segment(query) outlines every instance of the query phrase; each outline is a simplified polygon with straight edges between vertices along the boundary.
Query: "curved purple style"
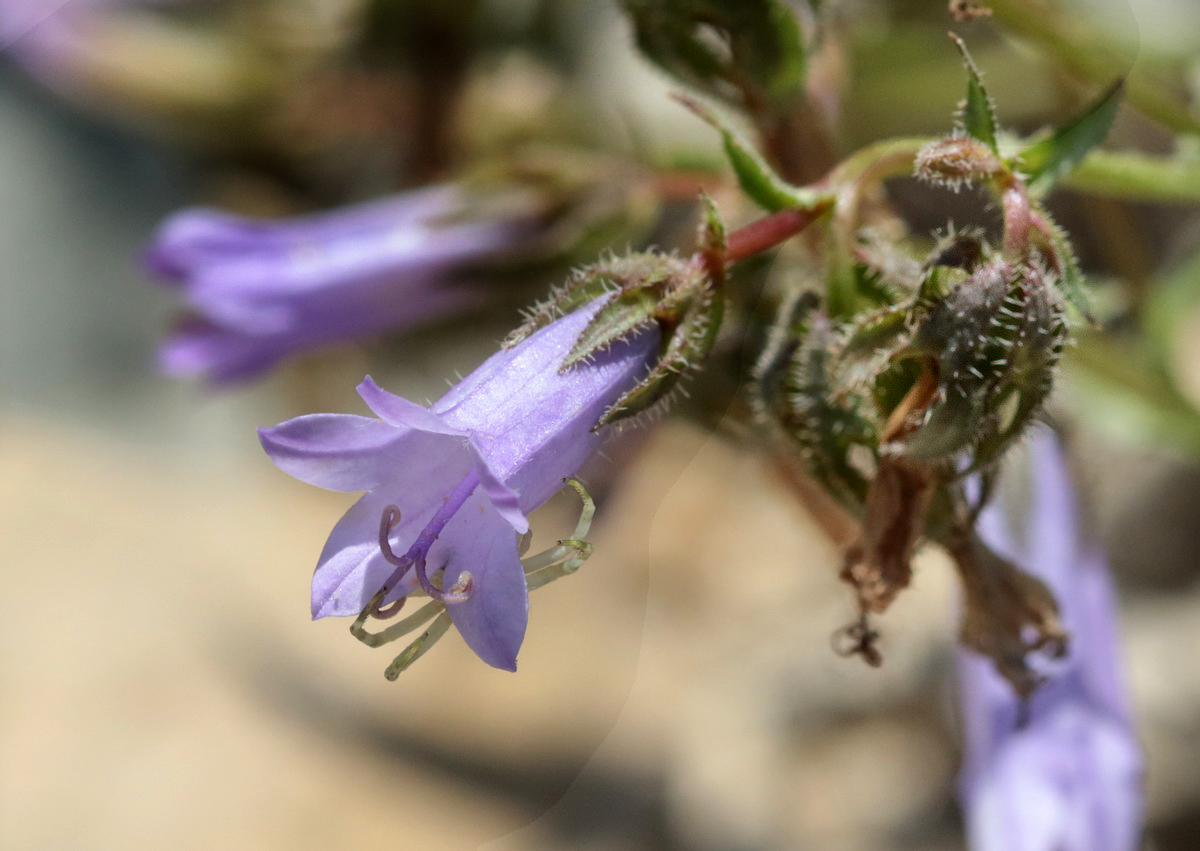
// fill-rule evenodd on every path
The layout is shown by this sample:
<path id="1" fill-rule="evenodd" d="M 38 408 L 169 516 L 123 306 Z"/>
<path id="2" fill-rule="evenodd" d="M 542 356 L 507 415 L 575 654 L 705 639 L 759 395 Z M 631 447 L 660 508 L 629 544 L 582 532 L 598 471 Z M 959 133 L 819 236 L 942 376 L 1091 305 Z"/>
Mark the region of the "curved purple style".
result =
<path id="1" fill-rule="evenodd" d="M 259 432 L 263 447 L 280 469 L 305 482 L 336 491 L 368 491 L 336 524 L 320 557 L 312 584 L 312 617 L 357 615 L 387 582 L 392 589 L 384 604 L 414 592 L 427 565 L 430 578 L 443 568 L 442 590 L 467 574 L 471 591 L 465 602 L 446 599 L 453 623 L 473 650 L 489 665 L 513 671 L 528 619 L 528 592 L 518 552 L 518 535 L 529 529 L 525 515 L 548 499 L 596 451 L 603 437 L 592 430 L 605 410 L 644 376 L 658 353 L 658 334 L 650 329 L 613 345 L 590 360 L 560 372 L 561 363 L 601 302 L 558 319 L 512 348 L 495 354 L 427 409 L 380 389 L 369 377 L 357 388 L 376 418 L 339 414 L 306 415 Z M 380 545 L 380 521 L 389 505 L 399 506 L 400 518 L 387 537 L 391 549 L 416 566 L 396 580 Z"/>
<path id="2" fill-rule="evenodd" d="M 1134 851 L 1138 846 L 1142 806 L 1143 760 L 1133 727 L 1128 698 L 1120 671 L 1115 593 L 1102 552 L 1080 540 L 1076 499 L 1065 460 L 1052 432 L 1043 431 L 1032 438 L 1032 495 L 1024 546 L 1017 546 L 998 505 L 989 506 L 980 517 L 979 534 L 992 548 L 1046 582 L 1059 601 L 1063 621 L 1072 636 L 1068 657 L 1045 672 L 1048 678 L 1024 707 L 988 660 L 960 650 L 958 664 L 965 733 L 965 754 L 959 789 L 972 851 Z"/>
<path id="3" fill-rule="evenodd" d="M 146 255 L 147 266 L 159 279 L 178 288 L 196 314 L 180 323 L 160 349 L 160 365 L 166 373 L 179 376 L 199 375 L 219 383 L 260 375 L 285 357 L 319 347 L 414 327 L 481 302 L 484 290 L 464 284 L 460 276 L 470 267 L 503 252 L 532 230 L 529 220 L 437 221 L 462 210 L 462 195 L 454 186 L 440 186 L 329 212 L 275 221 L 256 220 L 202 208 L 182 210 L 164 221 Z"/>

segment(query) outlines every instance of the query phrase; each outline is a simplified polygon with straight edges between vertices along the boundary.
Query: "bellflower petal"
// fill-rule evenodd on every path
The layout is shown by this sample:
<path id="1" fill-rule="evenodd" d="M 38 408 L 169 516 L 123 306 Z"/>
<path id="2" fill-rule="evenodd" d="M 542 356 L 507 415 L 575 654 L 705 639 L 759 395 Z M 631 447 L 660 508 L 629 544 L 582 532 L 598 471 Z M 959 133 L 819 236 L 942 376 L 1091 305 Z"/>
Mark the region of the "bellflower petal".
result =
<path id="1" fill-rule="evenodd" d="M 595 302 L 589 308 L 571 313 L 537 332 L 538 346 L 519 344 L 515 348 L 497 353 L 430 407 L 449 424 L 470 429 L 471 435 L 499 477 L 520 494 L 520 507 L 529 512 L 560 488 L 561 479 L 579 468 L 595 450 L 599 440 L 590 431 L 619 393 L 595 393 L 594 386 L 632 388 L 628 360 L 632 348 L 640 364 L 650 362 L 658 335 L 647 331 L 630 342 L 620 342 L 588 363 L 559 374 L 559 367 L 599 305 Z M 512 416 L 511 396 L 539 401 L 529 405 L 524 416 Z M 588 382 L 569 380 L 578 371 L 590 377 Z M 637 368 L 637 379 L 645 371 Z"/>
<path id="2" fill-rule="evenodd" d="M 252 377 L 265 371 L 288 353 L 288 340 L 250 337 L 215 325 L 197 317 L 186 317 L 177 324 L 158 350 L 158 366 L 164 374 L 172 376 L 190 376 L 204 374 L 214 381 L 236 381 Z"/>
<path id="3" fill-rule="evenodd" d="M 182 210 L 163 222 L 145 257 L 148 270 L 181 293 L 196 315 L 165 342 L 159 359 L 165 371 L 175 375 L 200 375 L 217 382 L 248 378 L 267 370 L 281 359 L 307 350 L 412 327 L 483 302 L 484 290 L 466 285 L 462 277 L 469 268 L 505 252 L 537 231 L 531 217 L 457 220 L 467 201 L 454 186 L 439 186 L 329 212 L 274 221 L 254 220 L 205 208 Z"/>
<path id="4" fill-rule="evenodd" d="M 311 612 L 314 620 L 329 616 L 343 616 L 356 614 L 363 608 L 362 587 L 365 582 L 381 586 L 393 569 L 383 556 L 376 537 L 381 514 L 387 503 L 386 498 L 373 490 L 362 496 L 336 523 L 320 554 L 312 585 Z M 418 521 L 415 516 L 392 531 L 415 536 Z M 411 592 L 411 581 L 402 588 L 394 589 L 387 602 L 391 602 Z"/>
<path id="5" fill-rule="evenodd" d="M 517 547 L 518 534 L 528 530 L 527 514 L 551 496 L 601 444 L 602 435 L 593 430 L 605 410 L 643 378 L 658 355 L 658 333 L 648 329 L 613 344 L 590 360 L 560 371 L 563 361 L 601 302 L 597 301 L 544 327 L 510 349 L 495 354 L 427 409 L 382 390 L 368 376 L 357 389 L 377 418 L 327 414 L 307 415 L 260 432 L 263 448 L 286 473 L 325 488 L 369 490 L 337 523 L 320 557 L 313 579 L 313 617 L 360 614 L 382 591 L 385 604 L 420 590 L 444 600 L 452 621 L 472 649 L 488 664 L 513 671 L 528 619 L 528 592 Z M 386 549 L 379 539 L 386 530 Z"/>
<path id="6" fill-rule="evenodd" d="M 274 462 L 287 473 L 300 480 L 327 489 L 341 491 L 360 491 L 375 488 L 381 483 L 380 457 L 395 452 L 394 445 L 406 434 L 376 419 L 346 414 L 316 414 L 291 420 L 272 429 L 260 429 L 260 441 Z"/>
<path id="7" fill-rule="evenodd" d="M 528 618 L 528 594 L 526 579 L 514 541 L 513 530 L 506 519 L 490 505 L 487 497 L 477 494 L 468 501 L 447 527 L 445 533 L 448 545 L 443 556 L 455 563 L 469 565 L 476 591 L 466 600 L 449 607 L 452 620 L 466 642 L 488 665 L 515 672 L 517 653 L 523 640 Z"/>
<path id="8" fill-rule="evenodd" d="M 988 544 L 1046 582 L 1057 597 L 1071 640 L 1068 657 L 1046 672 L 1047 680 L 1024 706 L 988 661 L 961 650 L 958 662 L 964 719 L 965 753 L 960 788 L 971 848 L 975 851 L 1132 851 L 1137 848 L 1142 804 L 1142 759 L 1119 666 L 1115 594 L 1102 553 L 1079 542 L 1078 510 L 1066 463 L 1051 433 L 1040 433 L 1032 439 L 1032 497 L 1024 547 L 1018 544 L 997 506 L 988 507 L 980 518 L 979 531 Z"/>
<path id="9" fill-rule="evenodd" d="M 519 534 L 524 534 L 530 530 L 528 520 L 521 508 L 520 496 L 505 484 L 492 468 L 486 456 L 472 437 L 469 445 L 476 463 L 476 469 L 480 479 L 480 486 L 499 515 Z"/>
<path id="10" fill-rule="evenodd" d="M 422 406 L 380 388 L 369 375 L 355 388 L 362 399 L 381 421 L 395 428 L 409 428 L 461 437 L 466 437 L 469 433 L 446 424 L 441 417 Z"/>
<path id="11" fill-rule="evenodd" d="M 467 431 L 454 428 L 436 413 L 380 388 L 368 375 L 356 390 L 375 414 L 386 424 L 400 428 L 409 427 L 433 433 L 439 433 L 463 437 L 474 456 L 482 487 L 491 499 L 494 506 L 518 533 L 523 534 L 528 530 L 528 522 L 520 508 L 519 499 L 515 493 L 505 485 L 497 473 L 490 466 L 490 462 Z"/>

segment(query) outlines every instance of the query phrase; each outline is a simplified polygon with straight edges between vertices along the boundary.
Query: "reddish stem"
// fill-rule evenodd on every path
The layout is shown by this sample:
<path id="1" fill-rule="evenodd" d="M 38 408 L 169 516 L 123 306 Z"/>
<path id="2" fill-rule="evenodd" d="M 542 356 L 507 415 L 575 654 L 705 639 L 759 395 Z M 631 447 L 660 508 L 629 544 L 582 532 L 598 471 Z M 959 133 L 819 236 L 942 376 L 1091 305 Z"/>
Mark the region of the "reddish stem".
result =
<path id="1" fill-rule="evenodd" d="M 817 205 L 811 209 L 787 209 L 768 215 L 737 230 L 730 234 L 727 241 L 726 258 L 727 263 L 733 263 L 770 249 L 802 231 L 832 207 L 832 202 Z"/>
<path id="2" fill-rule="evenodd" d="M 1017 180 L 1003 189 L 1001 198 L 1004 221 L 1003 252 L 1010 258 L 1024 257 L 1028 252 L 1032 219 L 1035 214 L 1031 207 L 1025 186 Z"/>

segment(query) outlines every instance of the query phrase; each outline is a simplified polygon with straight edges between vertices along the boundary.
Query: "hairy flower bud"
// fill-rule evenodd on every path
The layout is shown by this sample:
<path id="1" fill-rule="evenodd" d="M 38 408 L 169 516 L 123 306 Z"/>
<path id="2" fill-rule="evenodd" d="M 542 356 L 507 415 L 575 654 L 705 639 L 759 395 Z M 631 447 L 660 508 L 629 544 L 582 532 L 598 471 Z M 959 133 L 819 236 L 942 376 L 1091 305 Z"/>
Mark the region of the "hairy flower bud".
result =
<path id="1" fill-rule="evenodd" d="M 1066 343 L 1067 329 L 1063 302 L 1038 266 L 997 261 L 981 266 L 932 308 L 918 329 L 910 350 L 925 357 L 937 380 L 937 390 L 926 409 L 914 413 L 915 425 L 893 448 L 902 454 L 929 459 L 946 458 L 962 450 L 973 449 L 975 467 L 994 460 L 1002 448 L 1023 429 L 1050 391 L 1054 368 Z"/>
<path id="2" fill-rule="evenodd" d="M 918 152 L 914 161 L 914 176 L 923 181 L 944 187 L 956 192 L 964 186 L 970 186 L 990 179 L 1005 172 L 1006 168 L 997 155 L 983 142 L 966 135 L 954 135 L 928 143 Z"/>
<path id="3" fill-rule="evenodd" d="M 997 259 L 971 235 L 963 235 L 953 253 L 940 246 L 924 268 L 925 280 L 907 301 L 836 321 L 813 298 L 799 298 L 786 310 L 755 373 L 756 411 L 805 461 L 812 476 L 862 521 L 860 534 L 847 551 L 841 576 L 855 588 L 862 617 L 884 611 L 911 579 L 911 558 L 923 537 L 951 543 L 961 531 L 954 508 L 962 471 L 990 467 L 1025 428 L 1046 398 L 1067 333 L 1063 302 L 1051 276 L 1036 264 Z M 853 651 L 875 659 L 878 653 L 865 638 Z M 863 620 L 853 628 L 860 637 L 875 634 Z"/>

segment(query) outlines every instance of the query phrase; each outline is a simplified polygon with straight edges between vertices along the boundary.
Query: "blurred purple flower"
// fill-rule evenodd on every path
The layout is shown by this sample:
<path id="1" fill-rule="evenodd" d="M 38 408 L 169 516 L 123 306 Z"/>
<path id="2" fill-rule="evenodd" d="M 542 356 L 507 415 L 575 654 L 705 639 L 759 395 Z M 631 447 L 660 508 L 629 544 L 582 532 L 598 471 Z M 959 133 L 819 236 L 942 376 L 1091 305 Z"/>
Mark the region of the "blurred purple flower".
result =
<path id="1" fill-rule="evenodd" d="M 109 0 L 0 0 L 0 48 L 19 62 L 31 73 L 52 80 L 70 72 L 76 56 L 86 48 L 86 39 L 79 30 L 81 22 L 85 22 L 94 6 L 109 5 Z"/>
<path id="2" fill-rule="evenodd" d="M 449 222 L 465 206 L 461 191 L 452 186 L 439 186 L 338 210 L 279 221 L 254 220 L 203 208 L 182 210 L 163 222 L 148 252 L 146 262 L 153 273 L 180 288 L 196 315 L 183 320 L 162 346 L 159 360 L 165 373 L 181 376 L 201 375 L 217 382 L 254 377 L 289 355 L 327 345 L 412 328 L 481 302 L 484 291 L 467 285 L 461 277 L 471 266 L 497 256 L 537 230 L 530 216 Z"/>
<path id="3" fill-rule="evenodd" d="M 105 55 L 105 45 L 93 41 L 95 25 L 107 12 L 124 7 L 141 7 L 165 5 L 186 0 L 0 0 L 0 50 L 11 56 L 28 72 L 50 87 L 61 90 L 70 90 L 89 75 L 96 65 L 112 61 L 112 57 Z"/>
<path id="4" fill-rule="evenodd" d="M 489 665 L 513 671 L 528 619 L 528 592 L 518 550 L 518 534 L 528 531 L 527 514 L 555 493 L 598 447 L 603 437 L 592 430 L 608 406 L 643 378 L 658 352 L 658 335 L 649 329 L 612 345 L 589 360 L 560 371 L 563 360 L 600 304 L 596 303 L 558 319 L 510 349 L 496 353 L 428 409 L 383 391 L 368 377 L 357 390 L 378 419 L 343 414 L 309 414 L 259 432 L 263 447 L 280 469 L 301 480 L 334 491 L 368 491 L 335 526 L 320 557 L 312 584 L 313 617 L 356 615 L 386 586 L 385 604 L 421 588 L 433 598 L 444 599 L 454 624 L 472 649 Z M 392 525 L 391 505 L 400 508 L 399 520 Z"/>
<path id="5" fill-rule="evenodd" d="M 1052 432 L 1039 432 L 1031 442 L 1032 497 L 1023 548 L 1016 544 L 998 505 L 989 506 L 980 517 L 979 534 L 995 550 L 1046 582 L 1057 597 L 1071 640 L 1068 656 L 1043 672 L 1048 678 L 1024 706 L 988 660 L 961 650 L 958 661 L 965 732 L 965 754 L 959 789 L 972 851 L 1132 851 L 1138 847 L 1142 806 L 1142 755 L 1133 728 L 1129 702 L 1120 671 L 1115 594 L 1102 552 L 1080 540 L 1076 499 L 1064 457 Z"/>

